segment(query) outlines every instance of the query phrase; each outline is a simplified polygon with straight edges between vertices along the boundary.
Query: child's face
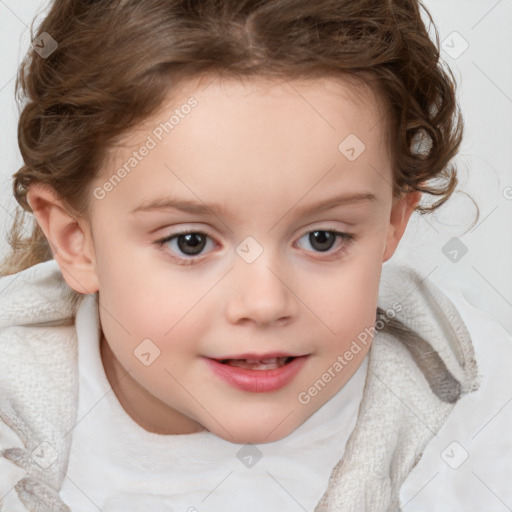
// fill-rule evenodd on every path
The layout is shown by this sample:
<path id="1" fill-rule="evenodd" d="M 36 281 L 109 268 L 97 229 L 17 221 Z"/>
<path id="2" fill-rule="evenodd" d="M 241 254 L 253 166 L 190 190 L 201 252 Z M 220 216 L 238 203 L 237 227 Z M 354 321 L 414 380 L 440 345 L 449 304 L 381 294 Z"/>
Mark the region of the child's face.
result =
<path id="1" fill-rule="evenodd" d="M 392 255 L 414 206 L 410 195 L 400 202 L 392 199 L 392 171 L 385 141 L 385 122 L 373 97 L 356 98 L 351 87 L 332 80 L 306 82 L 242 82 L 216 79 L 208 87 L 191 82 L 129 139 L 130 146 L 118 151 L 112 164 L 95 182 L 90 212 L 92 240 L 88 225 L 82 222 L 92 263 L 87 275 L 99 291 L 103 365 L 120 401 L 132 417 L 145 428 L 164 434 L 185 434 L 206 429 L 233 443 L 264 443 L 283 438 L 295 430 L 343 387 L 363 361 L 371 343 L 353 342 L 375 322 L 381 264 Z M 276 352 L 305 357 L 290 381 L 264 380 L 262 370 L 248 370 L 244 380 L 250 387 L 243 389 L 218 375 L 213 366 L 234 376 L 234 367 L 210 361 L 254 353 L 256 360 Z M 157 200 L 195 203 L 198 207 L 215 204 L 219 211 L 198 213 L 165 207 L 145 210 L 137 208 Z M 168 241 L 159 246 L 158 241 L 182 231 L 193 234 Z M 161 126 L 175 114 L 168 134 Z M 346 198 L 325 208 L 316 204 Z M 347 234 L 330 238 L 327 229 Z M 130 172 L 117 172 L 132 157 L 136 158 L 124 168 Z M 290 369 L 273 371 L 284 375 Z"/>

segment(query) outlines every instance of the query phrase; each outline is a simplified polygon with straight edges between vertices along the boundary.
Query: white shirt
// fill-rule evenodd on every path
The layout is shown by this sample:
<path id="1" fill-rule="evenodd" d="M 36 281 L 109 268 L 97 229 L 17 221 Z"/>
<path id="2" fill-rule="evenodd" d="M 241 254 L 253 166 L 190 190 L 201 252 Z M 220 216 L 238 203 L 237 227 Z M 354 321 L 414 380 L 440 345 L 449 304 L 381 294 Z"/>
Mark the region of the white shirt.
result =
<path id="1" fill-rule="evenodd" d="M 362 398 L 368 363 L 368 356 L 349 382 L 330 400 L 287 437 L 275 442 L 247 446 L 228 442 L 207 431 L 184 435 L 160 435 L 145 430 L 126 413 L 112 390 L 104 370 L 100 355 L 98 307 L 93 295 L 87 295 L 77 311 L 76 322 L 78 344 L 79 398 L 77 424 L 72 433 L 72 441 L 68 469 L 59 494 L 73 512 L 115 512 L 120 511 L 169 512 L 288 511 L 313 510 L 326 490 L 332 469 L 343 456 L 346 443 L 355 425 L 359 406 Z"/>

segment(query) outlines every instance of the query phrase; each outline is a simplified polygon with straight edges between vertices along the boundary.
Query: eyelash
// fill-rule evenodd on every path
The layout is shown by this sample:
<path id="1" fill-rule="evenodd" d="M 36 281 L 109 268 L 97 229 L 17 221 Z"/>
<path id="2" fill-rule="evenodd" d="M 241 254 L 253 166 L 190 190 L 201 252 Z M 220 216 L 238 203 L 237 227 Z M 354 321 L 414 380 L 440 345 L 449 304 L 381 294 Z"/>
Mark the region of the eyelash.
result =
<path id="1" fill-rule="evenodd" d="M 354 241 L 355 237 L 351 234 L 337 231 L 335 229 L 325 228 L 326 229 L 318 228 L 319 229 L 314 229 L 303 234 L 300 239 L 314 232 L 323 232 L 332 234 L 339 238 L 344 242 L 342 246 L 333 252 L 329 252 L 330 250 L 324 252 L 320 251 L 314 251 L 320 254 L 328 254 L 331 256 L 342 256 L 348 249 Z M 155 241 L 154 244 L 160 249 L 169 254 L 169 252 L 165 250 L 163 246 L 167 243 L 181 235 L 192 234 L 198 234 L 203 235 L 217 243 L 216 239 L 205 232 L 188 229 L 183 229 L 172 234 L 162 239 Z M 185 258 L 172 255 L 171 256 L 179 265 L 191 265 L 196 264 L 197 260 L 202 260 L 201 255 L 191 256 Z"/>

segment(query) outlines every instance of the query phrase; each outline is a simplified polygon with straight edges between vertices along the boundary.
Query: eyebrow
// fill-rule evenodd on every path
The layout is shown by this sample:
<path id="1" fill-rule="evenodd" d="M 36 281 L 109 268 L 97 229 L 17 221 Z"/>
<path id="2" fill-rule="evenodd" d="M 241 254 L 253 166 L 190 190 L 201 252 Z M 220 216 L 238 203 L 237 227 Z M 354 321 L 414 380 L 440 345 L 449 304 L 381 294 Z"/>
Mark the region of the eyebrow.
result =
<path id="1" fill-rule="evenodd" d="M 180 199 L 172 199 L 168 197 L 164 197 L 146 201 L 134 208 L 130 213 L 145 212 L 174 209 L 187 213 L 201 215 L 219 215 L 223 213 L 223 207 L 219 204 L 214 203 L 210 204 L 200 203 L 188 200 Z M 302 215 L 314 211 L 325 211 L 339 206 L 374 201 L 377 199 L 374 194 L 365 192 L 342 194 L 331 198 L 322 200 L 304 207 L 300 207 L 296 210 Z"/>

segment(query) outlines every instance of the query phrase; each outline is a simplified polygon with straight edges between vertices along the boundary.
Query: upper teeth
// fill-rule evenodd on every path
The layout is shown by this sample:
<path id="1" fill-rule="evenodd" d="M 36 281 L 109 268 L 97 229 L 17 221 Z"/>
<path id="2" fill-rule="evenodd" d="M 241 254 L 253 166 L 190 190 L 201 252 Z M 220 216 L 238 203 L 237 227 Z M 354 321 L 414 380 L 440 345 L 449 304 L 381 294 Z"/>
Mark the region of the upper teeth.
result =
<path id="1" fill-rule="evenodd" d="M 233 366 L 254 370 L 269 370 L 279 368 L 283 366 L 287 363 L 288 357 L 278 357 L 276 358 L 268 358 L 259 360 L 253 359 L 229 359 L 222 362 L 231 366 Z"/>
<path id="2" fill-rule="evenodd" d="M 278 358 L 269 358 L 265 359 L 258 360 L 254 359 L 247 359 L 245 360 L 249 363 L 261 363 L 268 364 L 277 362 Z"/>

